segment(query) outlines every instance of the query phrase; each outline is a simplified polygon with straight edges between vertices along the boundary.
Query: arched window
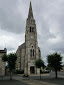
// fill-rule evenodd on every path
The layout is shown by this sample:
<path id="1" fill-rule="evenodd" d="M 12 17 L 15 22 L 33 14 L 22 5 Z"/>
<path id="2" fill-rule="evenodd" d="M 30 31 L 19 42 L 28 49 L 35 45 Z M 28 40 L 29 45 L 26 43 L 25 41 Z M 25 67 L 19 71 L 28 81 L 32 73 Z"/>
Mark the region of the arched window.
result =
<path id="1" fill-rule="evenodd" d="M 33 50 L 33 57 L 34 55 L 34 48 Z"/>
<path id="2" fill-rule="evenodd" d="M 32 32 L 34 32 L 34 28 L 32 28 Z"/>
<path id="3" fill-rule="evenodd" d="M 34 28 L 32 27 L 30 27 L 30 32 L 34 32 Z"/>
<path id="4" fill-rule="evenodd" d="M 34 45 L 31 45 L 30 50 L 30 55 L 31 59 L 34 58 L 35 58 L 35 52 Z"/>
<path id="5" fill-rule="evenodd" d="M 30 28 L 30 33 L 31 31 L 31 26 Z"/>
<path id="6" fill-rule="evenodd" d="M 32 58 L 32 48 L 30 51 L 30 55 Z"/>

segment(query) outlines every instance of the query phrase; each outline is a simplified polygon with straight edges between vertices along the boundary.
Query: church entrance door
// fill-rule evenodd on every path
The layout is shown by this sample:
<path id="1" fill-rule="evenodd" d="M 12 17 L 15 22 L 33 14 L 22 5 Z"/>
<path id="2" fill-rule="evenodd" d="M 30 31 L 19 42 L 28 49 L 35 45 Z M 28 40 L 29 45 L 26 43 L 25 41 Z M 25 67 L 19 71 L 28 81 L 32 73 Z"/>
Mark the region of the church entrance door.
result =
<path id="1" fill-rule="evenodd" d="M 36 67 L 32 66 L 30 68 L 30 73 L 35 73 L 35 68 Z"/>

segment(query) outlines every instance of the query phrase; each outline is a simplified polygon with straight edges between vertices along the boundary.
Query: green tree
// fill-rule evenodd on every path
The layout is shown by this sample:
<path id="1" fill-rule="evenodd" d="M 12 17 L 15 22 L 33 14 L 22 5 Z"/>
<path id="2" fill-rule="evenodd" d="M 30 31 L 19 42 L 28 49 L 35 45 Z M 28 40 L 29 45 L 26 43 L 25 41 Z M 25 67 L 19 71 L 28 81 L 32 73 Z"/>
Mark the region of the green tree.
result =
<path id="1" fill-rule="evenodd" d="M 8 58 L 6 54 L 5 53 L 2 57 L 2 61 L 4 62 L 8 61 Z"/>
<path id="2" fill-rule="evenodd" d="M 40 72 L 41 71 L 41 67 L 45 68 L 44 67 L 44 63 L 42 59 L 37 59 L 35 62 L 36 67 L 39 68 L 40 68 Z M 40 80 L 41 78 L 41 72 L 40 73 Z"/>
<path id="3" fill-rule="evenodd" d="M 62 67 L 61 63 L 62 65 L 62 56 L 56 52 L 56 53 L 51 54 L 47 56 L 47 58 L 48 66 L 52 68 L 53 70 L 54 68 L 55 74 L 56 79 L 57 77 L 57 71 L 59 71 Z"/>
<path id="4" fill-rule="evenodd" d="M 12 80 L 12 73 L 15 69 L 15 65 L 16 63 L 17 57 L 15 53 L 11 53 L 6 56 L 3 56 L 2 59 L 5 63 L 6 60 L 8 63 L 8 67 L 10 71 L 10 80 Z"/>
<path id="5" fill-rule="evenodd" d="M 15 69 L 15 66 L 17 58 L 16 54 L 12 53 L 8 54 L 8 67 L 10 71 L 10 80 L 12 80 L 12 73 Z"/>

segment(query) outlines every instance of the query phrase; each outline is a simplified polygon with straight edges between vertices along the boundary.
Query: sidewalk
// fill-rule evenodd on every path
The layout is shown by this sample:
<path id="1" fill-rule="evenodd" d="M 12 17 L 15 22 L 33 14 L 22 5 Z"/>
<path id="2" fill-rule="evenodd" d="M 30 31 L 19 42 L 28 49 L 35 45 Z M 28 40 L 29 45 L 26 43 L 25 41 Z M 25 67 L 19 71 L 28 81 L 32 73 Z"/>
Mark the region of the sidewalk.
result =
<path id="1" fill-rule="evenodd" d="M 51 74 L 48 73 L 46 74 L 41 74 L 41 76 L 49 76 Z M 40 74 L 30 74 L 30 76 L 40 76 Z M 19 76 L 23 76 L 23 74 L 16 74 Z"/>

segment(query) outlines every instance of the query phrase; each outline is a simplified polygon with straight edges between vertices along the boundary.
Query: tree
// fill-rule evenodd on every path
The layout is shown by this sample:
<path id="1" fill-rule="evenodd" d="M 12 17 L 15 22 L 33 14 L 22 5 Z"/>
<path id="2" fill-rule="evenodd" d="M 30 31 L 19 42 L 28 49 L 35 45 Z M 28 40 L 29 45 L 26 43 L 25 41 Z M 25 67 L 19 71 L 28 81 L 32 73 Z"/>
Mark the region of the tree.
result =
<path id="1" fill-rule="evenodd" d="M 37 59 L 35 62 L 36 67 L 39 68 L 40 68 L 40 72 L 41 71 L 41 67 L 44 67 L 44 63 L 42 59 Z M 41 72 L 40 73 L 40 80 L 41 78 Z"/>
<path id="2" fill-rule="evenodd" d="M 48 66 L 52 68 L 53 70 L 54 68 L 55 74 L 56 79 L 57 77 L 57 71 L 59 71 L 62 67 L 61 63 L 62 65 L 62 56 L 56 52 L 56 53 L 51 54 L 47 56 L 47 58 Z"/>
<path id="3" fill-rule="evenodd" d="M 2 59 L 5 63 L 6 60 L 8 63 L 8 67 L 10 71 L 10 80 L 12 80 L 12 73 L 14 69 L 15 71 L 15 66 L 17 58 L 16 54 L 15 53 L 11 53 L 6 56 L 3 56 Z"/>
<path id="4" fill-rule="evenodd" d="M 2 57 L 2 61 L 5 62 L 8 60 L 7 55 L 5 53 Z"/>
<path id="5" fill-rule="evenodd" d="M 10 72 L 10 80 L 12 80 L 12 73 L 14 69 L 15 71 L 15 66 L 17 58 L 16 54 L 12 53 L 11 52 L 8 56 L 8 65 Z"/>

